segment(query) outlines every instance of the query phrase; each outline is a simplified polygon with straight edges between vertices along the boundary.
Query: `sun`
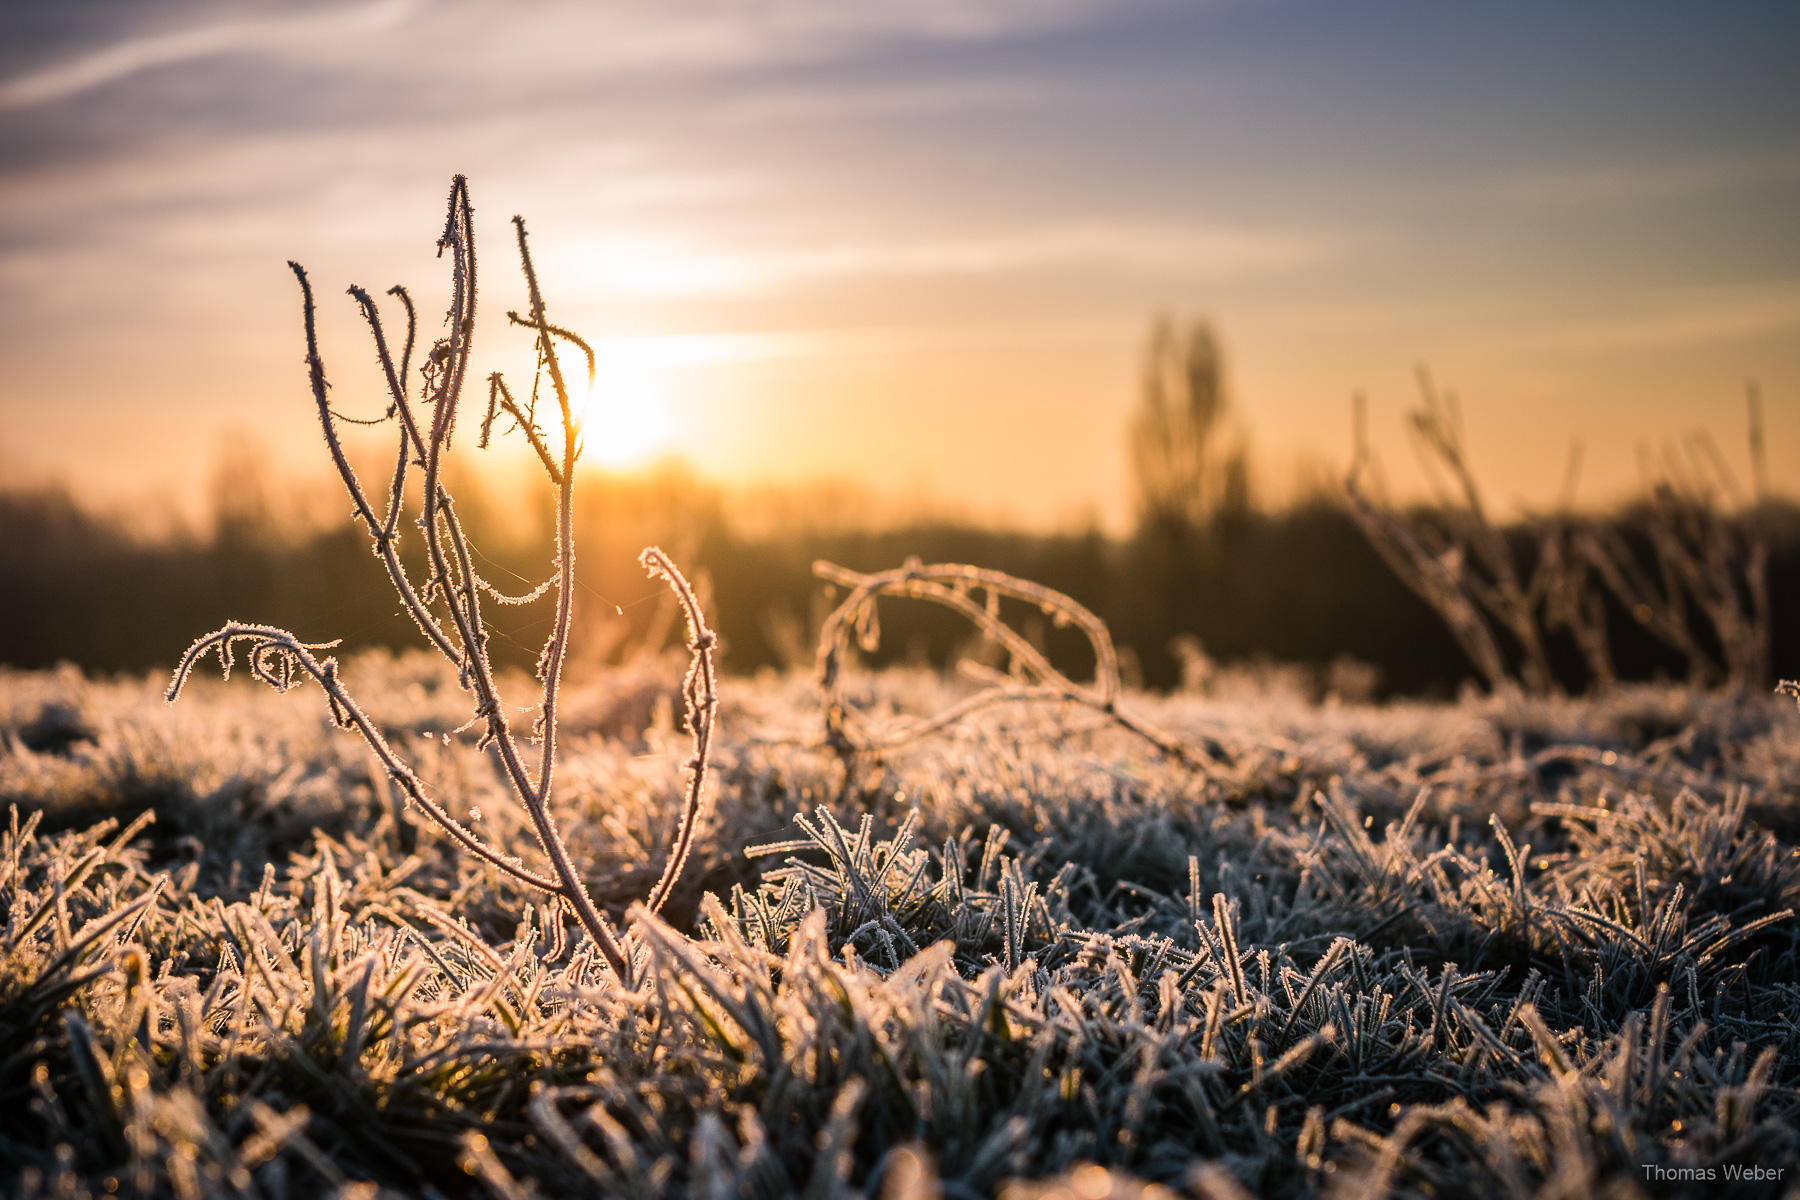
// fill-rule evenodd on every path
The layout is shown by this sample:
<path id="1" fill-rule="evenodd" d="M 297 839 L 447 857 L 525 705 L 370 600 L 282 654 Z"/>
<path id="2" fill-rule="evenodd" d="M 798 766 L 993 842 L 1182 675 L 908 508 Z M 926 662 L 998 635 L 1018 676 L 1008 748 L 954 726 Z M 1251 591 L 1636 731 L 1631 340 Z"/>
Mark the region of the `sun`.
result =
<path id="1" fill-rule="evenodd" d="M 645 339 L 624 338 L 599 341 L 595 346 L 596 370 L 594 383 L 580 413 L 583 458 L 600 466 L 621 469 L 641 465 L 668 447 L 670 424 L 659 386 L 663 372 L 652 347 L 645 346 Z"/>

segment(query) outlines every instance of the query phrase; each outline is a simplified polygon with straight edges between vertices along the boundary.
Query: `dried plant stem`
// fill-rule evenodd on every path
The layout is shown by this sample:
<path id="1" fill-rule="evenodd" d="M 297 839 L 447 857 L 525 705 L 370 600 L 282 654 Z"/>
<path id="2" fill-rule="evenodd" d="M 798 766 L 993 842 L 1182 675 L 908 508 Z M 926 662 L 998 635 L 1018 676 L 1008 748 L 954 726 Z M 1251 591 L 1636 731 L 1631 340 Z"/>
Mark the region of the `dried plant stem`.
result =
<path id="1" fill-rule="evenodd" d="M 867 575 L 824 561 L 814 563 L 814 575 L 851 590 L 822 625 L 817 660 L 827 745 L 844 756 L 890 749 L 927 737 L 978 711 L 1000 704 L 1042 702 L 1080 705 L 1102 713 L 1112 723 L 1149 742 L 1165 754 L 1191 766 L 1210 766 L 1211 759 L 1119 707 L 1120 681 L 1117 656 L 1107 625 L 1089 610 L 1061 592 L 996 571 L 958 564 L 923 564 L 913 559 L 899 569 Z M 1009 654 L 1014 679 L 1003 679 L 932 717 L 902 723 L 880 734 L 862 728 L 843 694 L 843 674 L 852 653 L 852 638 L 863 650 L 875 650 L 880 636 L 875 602 L 885 594 L 936 601 L 966 617 Z M 1073 624 L 1086 636 L 1095 654 L 1095 675 L 1091 685 L 1079 685 L 1054 668 L 1035 646 L 999 618 L 999 601 L 1003 596 L 1031 603 L 1060 624 Z M 970 594 L 977 589 L 986 592 L 986 605 L 976 603 Z"/>
<path id="2" fill-rule="evenodd" d="M 1719 677 L 1721 671 L 1691 631 L 1681 582 L 1665 571 L 1660 586 L 1642 567 L 1620 531 L 1615 527 L 1595 525 L 1577 533 L 1574 547 L 1634 619 L 1662 642 L 1679 652 L 1687 661 L 1690 684 L 1701 688 Z"/>
<path id="3" fill-rule="evenodd" d="M 1459 408 L 1453 394 L 1439 392 L 1428 373 L 1420 371 L 1423 405 L 1411 415 L 1411 424 L 1420 441 L 1450 473 L 1460 500 L 1443 503 L 1439 508 L 1450 523 L 1452 543 L 1441 548 L 1440 553 L 1454 552 L 1468 561 L 1462 579 L 1463 587 L 1513 638 L 1522 653 L 1519 673 L 1526 690 L 1542 695 L 1555 690 L 1554 681 L 1535 616 L 1548 582 L 1541 563 L 1528 582 L 1523 583 L 1504 535 L 1489 519 L 1480 490 L 1467 457 Z"/>
<path id="4" fill-rule="evenodd" d="M 490 846 L 448 814 L 426 792 L 423 783 L 386 740 L 379 729 L 342 686 L 336 658 L 318 659 L 310 652 L 338 644 L 302 644 L 289 632 L 273 627 L 232 622 L 192 643 L 179 662 L 164 698 L 172 702 L 206 653 L 217 653 L 227 679 L 235 662 L 237 642 L 249 642 L 247 658 L 252 676 L 283 693 L 301 682 L 301 676 L 313 679 L 326 694 L 334 721 L 341 727 L 354 729 L 361 735 L 388 774 L 418 806 L 463 847 L 500 870 L 533 887 L 553 892 L 561 888 L 558 881 L 529 870 L 516 858 L 508 856 Z"/>
<path id="5" fill-rule="evenodd" d="M 308 677 L 324 690 L 335 722 L 356 730 L 409 799 L 466 850 L 522 883 L 557 896 L 570 909 L 618 976 L 627 978 L 631 957 L 622 939 L 594 904 L 555 824 L 551 805 L 557 747 L 558 697 L 573 616 L 574 582 L 573 486 L 581 444 L 577 417 L 551 338 L 560 336 L 586 351 L 590 389 L 596 360 L 588 343 L 548 321 L 521 217 L 514 220 L 532 319 L 513 319 L 537 332 L 539 371 L 548 375 L 562 425 L 556 451 L 534 420 L 534 408 L 518 406 L 499 374 L 493 374 L 480 443 L 485 448 L 497 413 L 508 413 L 529 442 L 558 493 L 553 579 L 522 598 L 506 596 L 476 572 L 472 550 L 442 475 L 468 366 L 474 329 L 477 267 L 467 181 L 460 175 L 452 182 L 446 223 L 437 248 L 452 258 L 452 296 L 445 337 L 437 341 L 423 366 L 425 419 L 407 394 L 406 375 L 416 337 L 416 315 L 405 289 L 391 289 L 407 308 L 408 330 L 398 369 L 393 361 L 376 304 L 363 288 L 350 288 L 371 330 L 398 429 L 398 447 L 387 512 L 379 519 L 342 448 L 317 342 L 314 299 L 304 269 L 289 262 L 302 289 L 309 378 L 326 446 L 403 605 L 433 646 L 459 669 L 459 685 L 475 699 L 474 722 L 483 726 L 478 746 L 492 747 L 552 869 L 545 876 L 484 842 L 430 798 L 423 783 L 343 687 L 336 659 L 313 656 L 323 645 L 303 643 L 284 629 L 233 622 L 195 642 L 182 657 L 166 695 L 172 703 L 202 656 L 215 651 L 228 676 L 237 642 L 248 641 L 251 674 L 281 692 Z M 496 685 L 480 603 L 483 590 L 503 603 L 528 603 L 555 588 L 555 620 L 539 657 L 539 757 L 534 780 Z M 688 613 L 693 660 L 685 689 L 695 748 L 671 856 L 647 906 L 653 912 L 665 902 L 689 856 L 705 796 L 705 777 L 717 704 L 711 634 L 687 581 L 663 552 L 651 547 L 642 560 L 652 575 L 665 578 Z M 422 472 L 422 501 L 417 523 L 424 539 L 429 573 L 423 587 L 415 586 L 398 556 L 399 524 L 409 471 L 416 465 Z"/>
<path id="6" fill-rule="evenodd" d="M 1608 619 L 1601 583 L 1636 621 L 1685 658 L 1695 687 L 1722 679 L 1735 691 L 1750 692 L 1766 684 L 1771 646 L 1765 506 L 1766 484 L 1761 397 L 1753 384 L 1749 392 L 1749 439 L 1754 494 L 1746 507 L 1715 443 L 1703 433 L 1687 439 L 1683 453 L 1671 445 L 1657 465 L 1645 452 L 1646 500 L 1637 514 L 1656 569 L 1645 566 L 1616 523 L 1576 523 L 1570 512 L 1581 459 L 1579 444 L 1572 453 L 1562 509 L 1555 518 L 1536 522 L 1538 553 L 1528 579 L 1524 579 L 1503 532 L 1490 522 L 1467 457 L 1455 398 L 1439 392 L 1422 371 L 1423 406 L 1410 416 L 1428 474 L 1449 478 L 1433 511 L 1408 519 L 1370 500 L 1361 482 L 1370 460 L 1357 397 L 1357 451 L 1343 488 L 1349 514 L 1400 578 L 1439 612 L 1471 661 L 1495 692 L 1519 689 L 1541 695 L 1556 690 L 1542 634 L 1561 629 L 1575 641 L 1596 687 L 1607 687 L 1617 679 L 1608 644 Z M 1510 634 L 1519 659 L 1516 678 L 1489 622 Z M 1722 667 L 1693 626 L 1695 614 L 1710 624 Z M 1736 498 L 1728 510 L 1719 497 Z"/>
<path id="7" fill-rule="evenodd" d="M 713 651 L 717 637 L 705 624 L 703 610 L 691 586 L 664 552 L 655 546 L 644 549 L 639 560 L 651 576 L 665 579 L 685 612 L 688 624 L 691 661 L 683 685 L 685 719 L 694 744 L 693 753 L 684 766 L 689 774 L 682 815 L 664 872 L 645 903 L 651 913 L 661 910 L 687 861 L 706 801 L 705 789 L 718 701 Z"/>
<path id="8" fill-rule="evenodd" d="M 1733 690 L 1750 693 L 1767 685 L 1772 638 L 1768 585 L 1768 546 L 1765 525 L 1766 489 L 1761 397 L 1753 385 L 1749 392 L 1749 439 L 1754 491 L 1746 504 L 1714 440 L 1703 434 L 1692 436 L 1681 450 L 1668 446 L 1659 465 L 1645 455 L 1647 500 L 1638 511 L 1641 530 L 1649 544 L 1661 582 L 1653 581 L 1621 533 L 1611 528 L 1590 530 L 1579 543 L 1581 552 L 1617 598 L 1647 630 L 1688 659 L 1690 679 L 1697 686 L 1721 679 Z M 1688 600 L 1710 627 L 1719 652 L 1717 659 L 1693 632 Z"/>
<path id="9" fill-rule="evenodd" d="M 1543 695 L 1556 686 L 1538 628 L 1537 609 L 1556 585 L 1556 560 L 1542 553 L 1529 581 L 1523 583 L 1504 535 L 1490 521 L 1466 453 L 1459 410 L 1453 396 L 1439 393 L 1428 374 L 1420 371 L 1422 406 L 1409 418 L 1429 473 L 1448 472 L 1450 487 L 1439 487 L 1439 502 L 1430 520 L 1408 520 L 1372 500 L 1361 486 L 1370 458 L 1361 422 L 1362 400 L 1358 397 L 1357 451 L 1343 488 L 1349 513 L 1371 544 L 1407 586 L 1439 612 L 1469 659 L 1495 693 L 1523 690 Z M 1490 618 L 1511 636 L 1521 655 L 1518 677 L 1514 676 L 1488 622 Z"/>
<path id="10" fill-rule="evenodd" d="M 1540 530 L 1539 566 L 1549 581 L 1544 593 L 1544 621 L 1546 629 L 1566 631 L 1578 646 L 1593 685 L 1604 691 L 1617 683 L 1617 672 L 1611 654 L 1605 601 L 1601 590 L 1593 584 L 1591 563 L 1575 550 L 1577 535 L 1565 515 L 1548 521 Z"/>
<path id="11" fill-rule="evenodd" d="M 1441 557 L 1427 549 L 1406 522 L 1392 512 L 1373 503 L 1363 492 L 1359 482 L 1360 469 L 1354 468 L 1343 484 L 1348 512 L 1381 557 L 1410 589 L 1436 609 L 1465 653 L 1494 692 L 1505 692 L 1514 686 L 1498 646 L 1476 606 L 1463 591 L 1460 559 Z"/>

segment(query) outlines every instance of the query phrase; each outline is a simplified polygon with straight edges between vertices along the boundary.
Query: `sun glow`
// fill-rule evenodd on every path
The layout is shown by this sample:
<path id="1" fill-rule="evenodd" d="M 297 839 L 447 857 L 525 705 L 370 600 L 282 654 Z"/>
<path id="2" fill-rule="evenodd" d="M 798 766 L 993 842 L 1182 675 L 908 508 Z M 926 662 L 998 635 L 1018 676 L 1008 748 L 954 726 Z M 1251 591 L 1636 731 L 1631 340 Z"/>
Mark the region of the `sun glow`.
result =
<path id="1" fill-rule="evenodd" d="M 604 339 L 595 344 L 596 366 L 594 383 L 581 408 L 580 420 L 583 458 L 592 464 L 613 468 L 628 468 L 648 461 L 669 446 L 671 427 L 662 392 L 663 375 L 670 362 L 667 353 L 658 353 L 660 343 L 678 339 L 652 338 Z"/>
<path id="2" fill-rule="evenodd" d="M 806 335 L 735 332 L 727 333 L 647 335 L 604 338 L 595 341 L 595 383 L 580 408 L 584 458 L 590 463 L 616 469 L 631 468 L 678 448 L 678 435 L 691 435 L 693 430 L 679 430 L 669 403 L 678 375 L 694 368 L 786 358 L 816 352 L 816 339 Z M 585 372 L 585 361 L 564 349 L 562 359 L 566 377 L 579 380 Z"/>

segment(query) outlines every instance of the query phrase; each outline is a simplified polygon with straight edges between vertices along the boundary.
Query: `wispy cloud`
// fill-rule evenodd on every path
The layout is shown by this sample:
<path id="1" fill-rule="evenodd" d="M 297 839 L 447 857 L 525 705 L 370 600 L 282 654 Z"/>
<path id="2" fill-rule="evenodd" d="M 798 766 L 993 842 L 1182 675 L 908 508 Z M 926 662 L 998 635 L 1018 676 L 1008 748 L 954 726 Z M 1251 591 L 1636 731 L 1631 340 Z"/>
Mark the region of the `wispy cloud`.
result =
<path id="1" fill-rule="evenodd" d="M 1800 281 L 1779 281 L 1759 284 L 1671 289 L 1644 298 L 1639 311 L 1585 321 L 1564 322 L 1541 332 L 1542 345 L 1595 353 L 1612 353 L 1729 343 L 1757 337 L 1800 332 Z"/>
<path id="2" fill-rule="evenodd" d="M 386 68 L 400 77 L 424 77 L 453 61 L 465 69 L 513 69 L 528 61 L 541 69 L 725 67 L 827 56 L 894 39 L 961 41 L 988 39 L 1091 20 L 1117 10 L 1095 0 L 928 0 L 901 6 L 845 5 L 826 0 L 781 0 L 753 5 L 702 4 L 673 7 L 648 0 L 626 0 L 605 5 L 554 3 L 498 10 L 487 5 L 438 1 L 442 29 L 420 31 L 432 50 L 389 61 Z M 78 96 L 148 70 L 240 53 L 329 46 L 339 53 L 403 23 L 426 5 L 424 0 L 375 0 L 303 15 L 207 22 L 168 32 L 128 38 L 55 65 L 0 82 L 0 111 L 28 108 Z"/>
<path id="3" fill-rule="evenodd" d="M 1682 157 L 1649 162 L 1601 162 L 1575 167 L 1521 171 L 1503 179 L 1481 181 L 1481 187 L 1502 198 L 1527 204 L 1554 204 L 1616 205 L 1621 202 L 1650 203 L 1691 198 L 1727 190 L 1789 185 L 1800 178 L 1800 156 L 1790 148 L 1775 152 L 1733 156 L 1697 151 Z"/>
<path id="4" fill-rule="evenodd" d="M 964 322 L 927 325 L 888 325 L 598 337 L 592 340 L 600 370 L 623 369 L 644 372 L 661 372 L 734 364 L 849 357 L 897 358 L 927 349 L 938 351 L 1079 342 L 1091 344 L 1137 336 L 1138 321 L 1048 319 L 974 324 Z"/>
<path id="5" fill-rule="evenodd" d="M 743 251 L 650 236 L 594 242 L 564 252 L 580 263 L 580 273 L 611 291 L 655 295 L 765 292 L 810 282 L 857 277 L 972 276 L 1076 268 L 1139 276 L 1176 275 L 1219 278 L 1272 273 L 1315 265 L 1335 251 L 1331 239 L 1320 234 L 1261 229 L 1100 221 L 1048 225 L 976 235 L 850 240 L 816 240 L 808 244 Z"/>
<path id="6" fill-rule="evenodd" d="M 423 6 L 423 0 L 377 0 L 304 16 L 214 22 L 164 34 L 135 37 L 46 69 L 19 76 L 0 84 L 0 111 L 27 108 L 66 99 L 101 88 L 146 70 L 177 65 L 236 52 L 309 43 L 366 34 L 394 27 Z"/>

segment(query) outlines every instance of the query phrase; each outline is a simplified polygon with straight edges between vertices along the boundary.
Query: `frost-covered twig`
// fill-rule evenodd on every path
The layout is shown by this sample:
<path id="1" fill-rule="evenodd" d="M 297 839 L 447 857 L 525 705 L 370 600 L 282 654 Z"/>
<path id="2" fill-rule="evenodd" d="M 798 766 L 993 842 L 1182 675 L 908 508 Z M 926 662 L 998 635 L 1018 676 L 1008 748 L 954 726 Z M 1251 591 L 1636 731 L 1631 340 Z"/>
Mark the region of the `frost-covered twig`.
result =
<path id="1" fill-rule="evenodd" d="M 1636 514 L 1656 565 L 1654 580 L 1617 527 L 1595 527 L 1579 537 L 1576 547 L 1623 606 L 1646 630 L 1688 659 L 1690 681 L 1699 686 L 1721 679 L 1739 693 L 1757 690 L 1767 683 L 1772 639 L 1768 579 L 1769 552 L 1765 527 L 1767 488 L 1761 396 L 1753 385 L 1748 396 L 1749 449 L 1752 466 L 1752 493 L 1746 502 L 1713 438 L 1703 433 L 1692 435 L 1681 448 L 1667 446 L 1659 463 L 1643 453 L 1646 499 Z M 1711 629 L 1717 659 L 1696 632 L 1690 601 Z"/>
<path id="2" fill-rule="evenodd" d="M 626 975 L 630 958 L 619 936 L 596 908 L 556 826 L 550 807 L 557 747 L 557 708 L 572 619 L 574 595 L 573 485 L 581 441 L 578 418 L 551 339 L 561 336 L 586 352 L 590 389 L 594 378 L 594 353 L 582 339 L 548 321 L 521 217 L 513 218 L 530 304 L 530 319 L 511 317 L 537 333 L 538 376 L 529 406 L 520 407 L 497 372 L 492 377 L 480 444 L 487 446 L 498 413 L 512 416 L 557 489 L 554 577 L 524 597 L 506 597 L 475 571 L 473 551 L 442 475 L 468 365 L 474 328 L 477 266 L 467 180 L 457 175 L 451 186 L 446 224 L 437 246 L 452 257 L 452 297 L 445 336 L 436 342 L 421 368 L 424 384 L 417 408 L 407 392 L 406 376 L 416 336 L 416 316 L 408 293 L 393 288 L 407 310 L 408 332 L 398 368 L 391 355 L 376 304 L 363 288 L 350 289 L 370 327 L 391 400 L 387 416 L 398 425 L 398 447 L 387 512 L 378 517 L 343 450 L 318 349 L 312 290 L 303 268 L 290 262 L 302 290 L 309 376 L 326 446 L 404 606 L 432 645 L 459 669 L 459 683 L 475 700 L 473 723 L 483 726 L 479 745 L 492 747 L 552 869 L 543 875 L 489 845 L 449 815 L 346 691 L 335 659 L 312 654 L 328 646 L 304 643 L 284 629 L 233 622 L 193 643 L 177 668 L 166 696 L 172 703 L 201 657 L 215 651 L 228 675 L 237 645 L 248 642 L 251 674 L 281 691 L 310 678 L 324 690 L 335 722 L 360 734 L 387 772 L 426 815 L 469 852 L 523 883 L 555 895 L 570 909 L 620 978 Z M 538 763 L 534 778 L 497 689 L 480 604 L 483 591 L 502 603 L 529 603 L 554 588 L 556 614 L 539 659 Z M 712 634 L 686 581 L 666 555 L 651 547 L 641 560 L 652 575 L 665 578 L 688 613 L 693 660 L 685 690 L 695 752 L 671 856 L 647 906 L 653 912 L 665 902 L 689 855 L 705 794 L 705 777 L 716 705 Z M 417 523 L 425 542 L 429 575 L 416 586 L 398 557 L 399 523 L 408 472 L 415 466 L 423 472 L 422 504 Z M 558 445 L 535 423 L 535 403 L 545 376 L 556 401 L 561 437 Z"/>
<path id="3" fill-rule="evenodd" d="M 895 748 L 940 731 L 977 711 L 1003 703 L 1050 702 L 1080 705 L 1103 713 L 1111 722 L 1153 744 L 1160 752 L 1192 766 L 1209 763 L 1207 755 L 1174 739 L 1119 706 L 1120 680 L 1117 656 L 1107 624 L 1089 610 L 1061 592 L 996 571 L 959 564 L 922 564 L 915 558 L 898 569 L 867 575 L 824 561 L 814 562 L 816 576 L 850 589 L 849 594 L 827 618 L 821 630 L 818 652 L 818 682 L 823 702 L 826 744 L 842 755 Z M 937 602 L 965 616 L 1009 654 L 1012 674 L 934 716 L 900 724 L 881 732 L 866 729 L 843 695 L 843 673 L 854 643 L 865 651 L 875 650 L 880 635 L 876 604 L 882 595 L 904 596 Z M 999 617 L 999 602 L 1005 596 L 1035 605 L 1059 626 L 1074 625 L 1086 636 L 1095 654 L 1095 676 L 1089 685 L 1075 683 L 1053 667 L 1043 653 Z M 985 604 L 974 601 L 971 592 L 985 591 Z"/>
<path id="4" fill-rule="evenodd" d="M 1429 544 L 1418 528 L 1365 493 L 1362 480 L 1371 462 L 1362 425 L 1362 398 L 1357 396 L 1357 451 L 1343 486 L 1347 511 L 1373 547 L 1407 587 L 1438 611 L 1465 654 L 1495 692 L 1505 692 L 1515 686 L 1497 642 L 1466 587 L 1468 569 L 1466 548 Z"/>
<path id="5" fill-rule="evenodd" d="M 1453 394 L 1440 392 L 1427 373 L 1420 371 L 1421 407 L 1409 416 L 1429 474 L 1448 473 L 1448 486 L 1439 485 L 1439 501 L 1427 519 L 1409 519 L 1370 498 L 1361 481 L 1371 462 L 1363 425 L 1362 397 L 1357 397 L 1356 454 L 1343 487 L 1348 511 L 1373 546 L 1407 586 L 1439 612 L 1467 656 L 1495 693 L 1518 690 L 1545 695 L 1557 689 L 1543 637 L 1546 628 L 1565 628 L 1577 641 L 1598 684 L 1611 682 L 1612 670 L 1604 635 L 1604 611 L 1589 587 L 1585 560 L 1572 552 L 1567 521 L 1559 518 L 1539 527 L 1539 553 L 1528 576 L 1522 572 L 1503 531 L 1491 522 L 1467 454 L 1459 409 Z M 1505 632 L 1519 653 L 1516 675 L 1489 623 Z M 1579 448 L 1571 460 L 1571 489 L 1579 461 Z"/>
<path id="6" fill-rule="evenodd" d="M 694 742 L 694 752 L 685 765 L 688 775 L 683 812 L 665 869 L 645 905 L 652 914 L 661 909 L 686 863 L 705 803 L 705 787 L 718 702 L 713 654 L 717 636 L 706 626 L 700 602 L 684 577 L 659 547 L 648 547 L 640 554 L 640 562 L 653 577 L 660 576 L 667 582 L 686 614 L 692 658 L 683 685 L 686 724 Z"/>

